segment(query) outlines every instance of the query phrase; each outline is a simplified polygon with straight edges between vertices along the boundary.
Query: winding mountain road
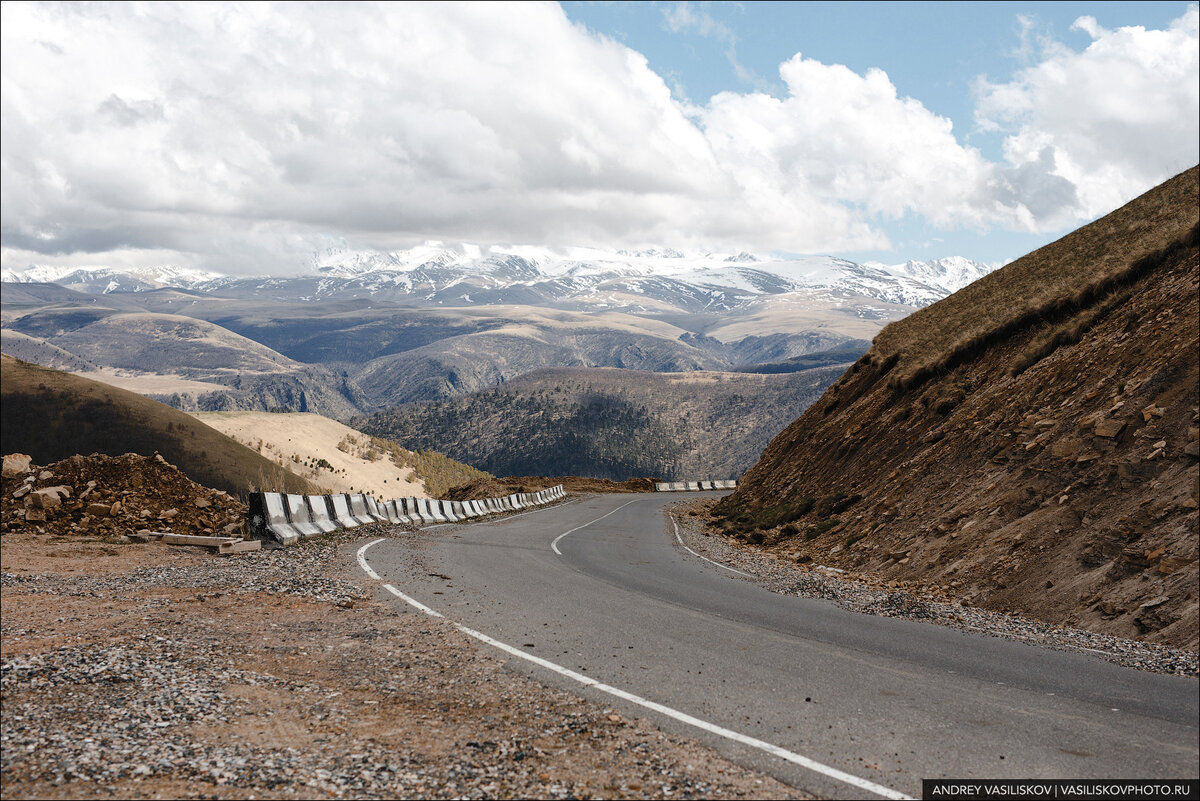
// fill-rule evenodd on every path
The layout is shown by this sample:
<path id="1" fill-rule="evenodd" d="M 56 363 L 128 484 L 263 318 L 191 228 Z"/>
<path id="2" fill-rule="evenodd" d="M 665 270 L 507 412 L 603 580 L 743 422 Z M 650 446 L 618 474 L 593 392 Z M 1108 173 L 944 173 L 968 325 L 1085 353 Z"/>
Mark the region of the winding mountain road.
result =
<path id="1" fill-rule="evenodd" d="M 510 667 L 709 744 L 733 760 L 820 796 L 840 798 L 920 796 L 922 778 L 1194 778 L 1200 763 L 1200 695 L 1196 679 L 1157 675 L 1117 666 L 1092 655 L 1052 650 L 930 624 L 851 613 L 829 602 L 778 595 L 681 547 L 662 508 L 680 497 L 669 494 L 598 495 L 492 522 L 447 529 L 415 552 L 395 539 L 367 542 L 358 549 L 358 562 L 400 606 L 441 614 L 475 637 L 514 656 Z"/>

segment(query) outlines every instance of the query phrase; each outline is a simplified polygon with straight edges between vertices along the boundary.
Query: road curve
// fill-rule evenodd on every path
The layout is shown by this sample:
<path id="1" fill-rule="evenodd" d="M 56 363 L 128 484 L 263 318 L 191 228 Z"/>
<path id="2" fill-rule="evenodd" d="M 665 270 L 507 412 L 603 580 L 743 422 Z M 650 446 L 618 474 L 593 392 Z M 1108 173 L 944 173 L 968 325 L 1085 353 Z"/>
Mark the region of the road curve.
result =
<path id="1" fill-rule="evenodd" d="M 361 544 L 359 562 L 399 606 L 422 605 L 522 659 L 509 660 L 512 668 L 653 720 L 664 729 L 703 740 L 733 760 L 826 798 L 920 796 L 922 778 L 1193 778 L 1200 763 L 1200 696 L 1196 679 L 1157 675 L 1120 667 L 1090 655 L 1058 651 L 930 624 L 851 613 L 829 602 L 774 594 L 687 551 L 677 542 L 662 508 L 679 496 L 645 494 L 596 496 L 493 522 L 444 529 L 415 552 L 392 539 Z"/>

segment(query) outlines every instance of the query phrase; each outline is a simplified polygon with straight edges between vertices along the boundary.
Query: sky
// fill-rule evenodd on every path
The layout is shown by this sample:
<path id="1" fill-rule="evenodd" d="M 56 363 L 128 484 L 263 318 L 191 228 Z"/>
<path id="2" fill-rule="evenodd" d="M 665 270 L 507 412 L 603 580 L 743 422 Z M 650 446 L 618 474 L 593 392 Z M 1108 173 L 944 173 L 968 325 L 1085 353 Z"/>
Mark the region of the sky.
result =
<path id="1" fill-rule="evenodd" d="M 1195 3 L 738 3 L 46 4 L 5 2 L 0 8 L 0 260 L 6 270 L 35 265 L 143 268 L 166 264 L 250 275 L 304 272 L 316 251 L 334 247 L 392 250 L 432 241 L 492 246 L 635 248 L 654 246 L 764 255 L 825 254 L 890 263 L 955 255 L 991 263 L 1013 259 L 1103 214 L 1200 161 L 1200 17 Z"/>

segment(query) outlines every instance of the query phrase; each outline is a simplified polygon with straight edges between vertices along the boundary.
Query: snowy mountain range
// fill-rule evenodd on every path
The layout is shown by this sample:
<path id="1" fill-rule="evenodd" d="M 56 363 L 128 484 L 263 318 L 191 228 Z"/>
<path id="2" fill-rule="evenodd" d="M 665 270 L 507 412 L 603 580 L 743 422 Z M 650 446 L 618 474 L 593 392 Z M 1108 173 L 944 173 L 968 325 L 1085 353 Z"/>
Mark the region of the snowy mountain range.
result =
<path id="1" fill-rule="evenodd" d="M 409 249 L 385 252 L 333 248 L 315 254 L 305 274 L 284 277 L 236 276 L 169 266 L 154 270 L 129 271 L 110 268 L 67 268 L 33 267 L 19 271 L 3 270 L 3 282 L 55 284 L 80 291 L 99 294 L 137 292 L 166 288 L 236 297 L 267 295 L 275 299 L 313 301 L 329 298 L 372 298 L 431 306 L 463 306 L 517 304 L 589 310 L 627 310 L 644 313 L 659 310 L 726 311 L 766 297 L 793 294 L 835 296 L 851 303 L 866 300 L 917 307 L 932 304 L 996 268 L 960 257 L 887 265 L 876 262 L 861 264 L 837 257 L 763 258 L 751 254 L 687 253 L 670 249 L 612 251 L 578 248 L 564 252 L 535 247 L 492 248 L 486 252 L 474 246 L 446 247 L 433 243 Z"/>

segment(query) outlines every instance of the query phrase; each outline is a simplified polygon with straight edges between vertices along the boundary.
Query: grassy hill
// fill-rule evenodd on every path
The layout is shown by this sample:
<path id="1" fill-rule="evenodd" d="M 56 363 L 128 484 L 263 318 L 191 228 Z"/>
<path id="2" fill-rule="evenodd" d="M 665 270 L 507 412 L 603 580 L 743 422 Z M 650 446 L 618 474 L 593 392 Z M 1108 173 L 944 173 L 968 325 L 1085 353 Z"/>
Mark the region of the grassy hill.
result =
<path id="1" fill-rule="evenodd" d="M 846 367 L 842 365 L 779 375 L 710 372 L 656 373 L 603 368 L 549 369 L 528 374 L 496 388 L 459 398 L 402 406 L 352 421 L 352 425 L 370 434 L 390 438 L 411 448 L 434 449 L 495 475 L 569 475 L 618 480 L 648 475 L 667 480 L 736 477 L 753 462 L 771 437 L 812 402 Z"/>
<path id="2" fill-rule="evenodd" d="M 146 455 L 157 452 L 195 482 L 242 496 L 251 488 L 280 489 L 290 492 L 318 492 L 316 486 L 186 414 L 132 392 L 2 355 L 0 359 L 0 422 L 5 453 L 19 452 L 31 455 L 36 464 L 49 464 L 75 454 L 101 453 L 115 456 L 131 452 Z"/>
<path id="3" fill-rule="evenodd" d="M 361 433 L 336 421 L 311 413 L 213 412 L 193 414 L 197 419 L 331 492 L 365 492 L 384 499 L 400 497 L 440 497 L 451 487 L 492 478 L 486 474 L 434 452 L 412 452 L 388 441 Z"/>
<path id="4" fill-rule="evenodd" d="M 1197 584 L 1198 420 L 1200 416 L 1200 209 L 1200 169 L 1193 168 L 1100 219 L 882 330 L 867 353 L 805 413 L 775 438 L 732 495 L 715 508 L 714 530 L 786 556 L 905 582 L 940 597 L 1117 634 L 1196 648 L 1198 639 Z"/>

